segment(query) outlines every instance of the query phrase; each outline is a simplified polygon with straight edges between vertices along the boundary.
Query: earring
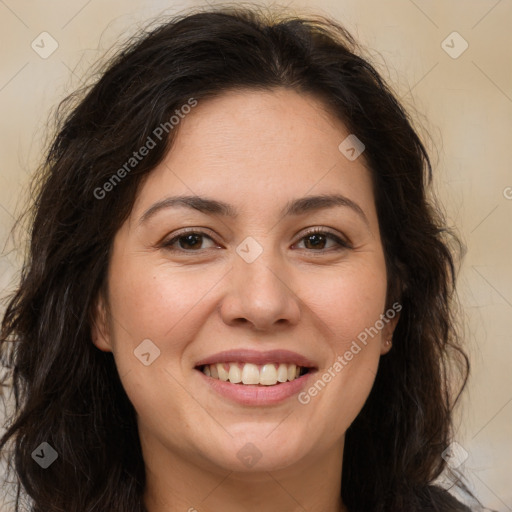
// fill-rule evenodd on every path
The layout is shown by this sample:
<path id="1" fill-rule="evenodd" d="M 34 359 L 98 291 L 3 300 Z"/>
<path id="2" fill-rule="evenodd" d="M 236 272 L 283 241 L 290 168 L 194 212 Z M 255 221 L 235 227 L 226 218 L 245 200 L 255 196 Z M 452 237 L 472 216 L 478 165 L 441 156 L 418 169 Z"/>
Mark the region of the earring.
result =
<path id="1" fill-rule="evenodd" d="M 388 339 L 385 342 L 386 347 L 390 347 L 392 344 L 392 338 Z"/>

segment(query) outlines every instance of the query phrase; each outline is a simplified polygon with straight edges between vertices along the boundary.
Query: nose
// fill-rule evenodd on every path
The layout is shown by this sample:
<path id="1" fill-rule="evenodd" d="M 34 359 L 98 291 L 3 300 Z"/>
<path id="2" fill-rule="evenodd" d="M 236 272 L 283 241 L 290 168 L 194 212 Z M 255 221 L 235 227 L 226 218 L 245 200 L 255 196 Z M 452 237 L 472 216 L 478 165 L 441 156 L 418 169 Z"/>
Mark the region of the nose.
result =
<path id="1" fill-rule="evenodd" d="M 237 258 L 230 273 L 226 276 L 228 284 L 220 310 L 223 321 L 228 325 L 233 326 L 248 324 L 254 331 L 266 331 L 278 328 L 288 328 L 298 323 L 300 316 L 300 300 L 294 289 L 294 284 L 289 272 L 279 265 L 270 257 L 264 257 L 265 251 L 254 262 L 248 263 L 241 258 Z"/>

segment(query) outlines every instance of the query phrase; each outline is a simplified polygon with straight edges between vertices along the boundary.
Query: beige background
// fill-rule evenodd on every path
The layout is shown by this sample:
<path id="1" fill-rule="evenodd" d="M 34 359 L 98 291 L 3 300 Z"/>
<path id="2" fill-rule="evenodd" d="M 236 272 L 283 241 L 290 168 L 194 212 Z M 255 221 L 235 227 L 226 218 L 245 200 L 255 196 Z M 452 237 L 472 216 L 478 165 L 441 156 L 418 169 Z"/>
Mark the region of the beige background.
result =
<path id="1" fill-rule="evenodd" d="M 512 0 L 392 0 L 319 0 L 310 2 L 291 1 L 288 6 L 298 12 L 311 11 L 333 16 L 346 25 L 361 42 L 368 45 L 378 67 L 393 85 L 407 106 L 420 113 L 419 119 L 430 135 L 436 169 L 436 187 L 445 206 L 450 223 L 457 227 L 468 248 L 460 275 L 459 290 L 467 324 L 467 340 L 473 367 L 472 378 L 465 396 L 456 439 L 468 455 L 462 466 L 474 491 L 487 506 L 499 511 L 512 511 L 512 346 L 510 333 L 512 313 L 512 171 L 510 161 L 512 132 Z M 40 148 L 47 135 L 45 126 L 51 110 L 64 95 L 78 85 L 89 67 L 117 40 L 127 36 L 146 21 L 165 10 L 169 14 L 203 3 L 129 0 L 56 0 L 41 2 L 26 0 L 0 0 L 0 35 L 2 54 L 0 69 L 0 103 L 2 115 L 0 125 L 1 170 L 0 175 L 0 241 L 3 251 L 0 260 L 0 293 L 6 291 L 20 264 L 19 253 L 7 238 L 15 216 L 26 200 L 26 183 L 40 157 Z M 45 60 L 31 48 L 31 43 L 44 30 L 58 42 L 58 49 Z M 451 58 L 462 49 L 465 40 L 469 46 L 458 58 Z"/>

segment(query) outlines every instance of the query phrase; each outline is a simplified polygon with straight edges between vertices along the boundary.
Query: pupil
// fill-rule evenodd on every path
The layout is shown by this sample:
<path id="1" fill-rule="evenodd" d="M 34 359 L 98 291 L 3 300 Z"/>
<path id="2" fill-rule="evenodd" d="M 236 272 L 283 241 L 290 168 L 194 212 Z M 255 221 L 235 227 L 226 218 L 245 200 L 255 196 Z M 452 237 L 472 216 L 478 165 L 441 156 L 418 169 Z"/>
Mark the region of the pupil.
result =
<path id="1" fill-rule="evenodd" d="M 316 247 L 320 244 L 324 242 L 325 242 L 325 237 L 321 235 L 317 234 L 314 234 L 307 237 L 307 242 L 311 242 L 314 247 Z M 313 240 L 315 237 L 323 239 L 319 242 L 313 242 Z"/>
<path id="2" fill-rule="evenodd" d="M 184 245 L 192 246 L 196 246 L 201 236 L 196 234 L 185 235 L 185 236 L 181 237 L 181 241 L 185 240 L 184 244 L 182 242 L 181 246 L 185 249 Z M 313 247 L 318 248 L 320 244 L 325 243 L 325 236 L 317 234 L 307 236 L 306 243 L 310 243 Z"/>
<path id="3" fill-rule="evenodd" d="M 197 244 L 197 240 L 200 238 L 200 235 L 192 234 L 188 235 L 186 235 L 182 237 L 181 236 L 181 240 L 186 240 L 185 245 L 191 245 L 193 246 Z M 188 242 L 192 239 L 193 241 L 194 239 L 196 240 L 196 244 L 192 243 L 190 243 Z M 182 248 L 187 248 L 182 246 L 185 244 L 181 244 Z"/>

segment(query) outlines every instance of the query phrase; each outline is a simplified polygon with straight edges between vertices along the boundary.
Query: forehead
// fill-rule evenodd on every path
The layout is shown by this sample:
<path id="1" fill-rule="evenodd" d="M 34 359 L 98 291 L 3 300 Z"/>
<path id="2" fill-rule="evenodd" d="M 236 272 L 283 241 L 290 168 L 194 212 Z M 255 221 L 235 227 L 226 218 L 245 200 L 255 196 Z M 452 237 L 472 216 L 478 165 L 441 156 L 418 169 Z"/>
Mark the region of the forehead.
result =
<path id="1" fill-rule="evenodd" d="M 264 91 L 248 89 L 228 91 L 214 98 L 199 101 L 197 107 L 181 121 L 178 132 L 176 143 L 183 147 L 189 144 L 197 144 L 197 139 L 201 137 L 201 145 L 212 150 L 223 143 L 236 146 L 237 150 L 246 149 L 248 154 L 262 158 L 260 148 L 269 146 L 275 148 L 284 144 L 300 154 L 300 145 L 311 154 L 313 145 L 319 149 L 332 144 L 332 136 L 337 140 L 342 132 L 347 134 L 346 128 L 322 100 L 310 94 L 300 93 L 292 89 L 276 88 Z M 313 144 L 306 144 L 314 136 Z M 226 148 L 220 146 L 221 151 Z"/>
<path id="2" fill-rule="evenodd" d="M 300 93 L 290 89 L 279 88 L 267 91 L 244 90 L 230 91 L 219 96 L 202 101 L 188 114 L 181 119 L 170 151 L 162 163 L 149 175 L 140 192 L 134 208 L 138 212 L 150 202 L 159 200 L 164 193 L 195 194 L 229 198 L 230 204 L 238 203 L 241 209 L 250 202 L 258 202 L 263 206 L 271 206 L 270 198 L 295 197 L 339 191 L 366 205 L 373 200 L 371 177 L 362 157 L 352 162 L 343 155 L 338 146 L 349 134 L 346 128 L 321 100 L 312 95 Z M 260 192 L 266 196 L 263 202 Z"/>

